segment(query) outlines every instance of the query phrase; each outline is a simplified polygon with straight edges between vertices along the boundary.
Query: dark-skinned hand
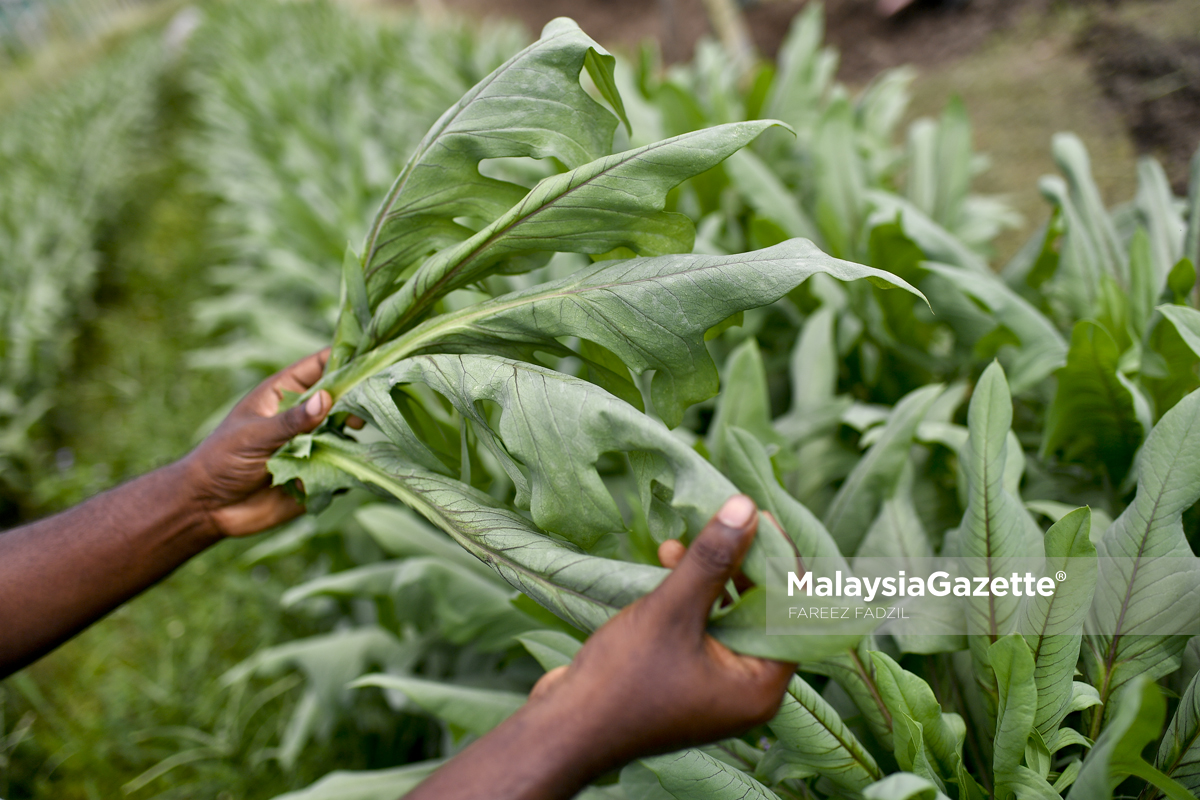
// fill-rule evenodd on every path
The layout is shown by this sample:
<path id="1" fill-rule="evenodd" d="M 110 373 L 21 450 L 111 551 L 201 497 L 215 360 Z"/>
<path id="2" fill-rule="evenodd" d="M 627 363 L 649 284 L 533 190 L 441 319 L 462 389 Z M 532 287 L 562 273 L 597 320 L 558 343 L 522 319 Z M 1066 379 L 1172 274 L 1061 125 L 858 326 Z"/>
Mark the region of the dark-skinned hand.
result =
<path id="1" fill-rule="evenodd" d="M 304 510 L 282 487 L 270 487 L 266 464 L 271 455 L 295 435 L 315 429 L 330 411 L 330 394 L 320 391 L 303 404 L 278 414 L 283 391 L 303 392 L 320 378 L 328 353 L 323 351 L 300 361 L 269 378 L 238 403 L 219 427 L 185 458 L 93 498 L 61 514 L 0 534 L 0 657 L 0 678 L 52 649 L 222 538 L 256 533 L 292 519 Z"/>
<path id="2" fill-rule="evenodd" d="M 322 375 L 330 350 L 325 349 L 286 368 L 267 379 L 237 404 L 219 426 L 182 462 L 191 473 L 190 484 L 197 504 L 206 513 L 218 532 L 226 536 L 241 536 L 256 533 L 290 520 L 303 512 L 303 507 L 282 487 L 271 487 L 266 465 L 269 458 L 294 436 L 314 430 L 325 418 L 332 404 L 330 393 L 322 391 L 282 413 L 278 413 L 285 391 L 300 394 L 309 389 Z"/>
<path id="3" fill-rule="evenodd" d="M 667 752 L 736 735 L 770 719 L 776 711 L 796 665 L 736 654 L 705 633 L 709 612 L 736 573 L 757 529 L 757 511 L 749 497 L 733 496 L 688 547 L 669 542 L 660 547 L 660 559 L 673 571 L 654 591 L 624 609 L 591 636 L 570 665 L 550 671 L 537 683 L 525 707 L 444 767 L 410 795 L 410 800 L 437 798 L 488 798 L 495 800 L 568 798 L 598 775 L 635 758 Z"/>

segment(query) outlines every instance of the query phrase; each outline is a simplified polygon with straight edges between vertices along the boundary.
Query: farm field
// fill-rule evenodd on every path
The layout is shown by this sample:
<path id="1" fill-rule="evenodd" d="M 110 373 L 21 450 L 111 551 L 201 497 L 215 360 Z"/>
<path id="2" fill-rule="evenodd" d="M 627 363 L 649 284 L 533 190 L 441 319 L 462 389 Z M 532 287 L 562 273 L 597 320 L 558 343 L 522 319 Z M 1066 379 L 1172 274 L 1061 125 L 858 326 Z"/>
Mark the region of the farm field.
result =
<path id="1" fill-rule="evenodd" d="M 1087 560 L 1143 546 L 1193 559 L 1199 540 L 1200 318 L 1195 273 L 1200 239 L 1200 13 L 1181 0 L 1113 4 L 1029 2 L 915 9 L 885 23 L 864 3 L 760 2 L 744 12 L 752 42 L 775 62 L 747 60 L 710 38 L 701 3 L 275 3 L 133 3 L 90 37 L 55 36 L 0 63 L 0 514 L 4 527 L 36 519 L 180 457 L 253 385 L 298 358 L 331 343 L 335 422 L 271 462 L 279 480 L 302 479 L 313 514 L 257 539 L 222 543 L 40 662 L 0 683 L 0 798 L 381 798 L 398 796 L 517 707 L 543 672 L 570 659 L 592 628 L 659 580 L 658 544 L 696 529 L 720 494 L 744 491 L 771 514 L 747 563 L 787 555 L 907 561 L 979 549 Z M 710 628 L 734 650 L 801 662 L 778 718 L 741 738 L 635 763 L 586 790 L 584 798 L 716 798 L 729 785 L 748 797 L 1188 797 L 1200 788 L 1200 648 L 1186 623 L 1131 652 L 1130 635 L 1083 626 L 1094 586 L 1070 598 L 1082 610 L 1042 647 L 1014 616 L 987 635 L 875 635 L 822 648 L 803 637 L 766 637 L 753 589 Z M 457 164 L 422 139 L 454 103 L 473 114 L 473 88 L 513 57 L 542 69 L 538 84 L 518 86 L 532 111 L 487 121 L 515 142 Z M 464 175 L 449 211 L 429 211 L 418 188 L 376 213 L 405 164 Z M 545 561 L 496 562 L 499 532 L 582 565 L 572 578 Z M 576 208 L 561 187 L 580 177 L 601 184 Z M 549 98 L 566 98 L 588 121 L 552 119 Z M 543 39 L 540 26 L 563 13 L 581 23 Z M 563 400 L 517 400 L 545 380 Z M 557 305 L 566 290 L 585 298 L 586 315 Z M 342 411 L 369 420 L 363 434 L 342 430 Z M 677 314 L 650 302 L 665 291 L 681 305 Z M 377 456 L 388 446 L 412 461 L 401 467 Z M 545 64 L 574 57 L 575 73 Z"/>

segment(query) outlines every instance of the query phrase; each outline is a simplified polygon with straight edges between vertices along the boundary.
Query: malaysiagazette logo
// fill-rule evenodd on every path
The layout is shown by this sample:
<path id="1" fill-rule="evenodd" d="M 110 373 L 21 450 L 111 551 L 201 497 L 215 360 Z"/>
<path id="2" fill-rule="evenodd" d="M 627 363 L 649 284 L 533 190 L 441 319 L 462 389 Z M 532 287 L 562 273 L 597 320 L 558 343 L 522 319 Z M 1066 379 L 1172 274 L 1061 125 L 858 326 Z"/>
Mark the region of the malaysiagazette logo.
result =
<path id="1" fill-rule="evenodd" d="M 1035 596 L 1053 597 L 1057 584 L 1054 578 L 1037 576 L 1027 570 L 1022 576 L 1015 572 L 1009 577 L 956 577 L 943 570 L 934 571 L 927 577 L 905 575 L 905 570 L 899 570 L 897 575 L 888 577 L 862 578 L 837 570 L 832 577 L 816 577 L 810 572 L 797 573 L 791 570 L 787 574 L 787 593 L 790 598 L 797 592 L 813 597 L 844 597 L 861 598 L 869 604 L 877 598 L 931 597 L 1031 597 Z"/>
<path id="2" fill-rule="evenodd" d="M 1092 633 L 1102 635 L 1200 635 L 1200 559 L 1193 557 L 1127 557 L 1054 558 L 1034 557 L 823 558 L 768 558 L 766 588 L 766 633 L 773 635 L 813 635 L 856 636 L 887 634 L 897 638 L 901 648 L 924 646 L 930 637 L 939 637 L 938 646 L 953 646 L 965 636 L 1034 632 L 1040 635 Z M 1161 604 L 1147 599 L 1167 595 L 1175 600 L 1167 613 Z M 1137 575 L 1138 592 L 1128 590 Z"/>

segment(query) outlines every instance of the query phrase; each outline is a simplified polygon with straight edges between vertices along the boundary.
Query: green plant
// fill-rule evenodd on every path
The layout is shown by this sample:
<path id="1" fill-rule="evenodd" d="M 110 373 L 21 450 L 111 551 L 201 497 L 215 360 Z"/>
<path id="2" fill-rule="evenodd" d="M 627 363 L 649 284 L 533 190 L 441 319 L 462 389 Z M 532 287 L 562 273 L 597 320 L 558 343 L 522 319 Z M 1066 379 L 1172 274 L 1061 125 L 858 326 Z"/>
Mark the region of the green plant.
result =
<path id="1" fill-rule="evenodd" d="M 98 259 L 96 240 L 100 229 L 127 198 L 128 187 L 152 122 L 161 51 L 154 43 L 138 42 L 91 73 L 74 77 L 66 85 L 6 111 L 0 138 L 0 171 L 5 175 L 0 191 L 0 518 L 10 520 L 30 511 L 32 475 L 49 454 L 33 430 L 56 401 L 64 371 L 71 362 L 75 337 L 94 288 Z"/>
<path id="2" fill-rule="evenodd" d="M 453 138 L 506 79 L 503 66 L 435 125 L 388 197 L 363 250 L 344 259 L 341 313 L 325 387 L 338 398 L 333 425 L 277 456 L 273 469 L 280 483 L 300 476 L 313 503 L 346 486 L 368 486 L 415 509 L 522 592 L 509 641 L 518 642 L 546 669 L 568 662 L 584 633 L 658 582 L 653 546 L 669 536 L 685 536 L 735 487 L 768 510 L 746 572 L 761 583 L 765 553 L 844 558 L 986 551 L 1000 558 L 1042 552 L 1055 559 L 1137 551 L 1195 557 L 1195 504 L 1200 495 L 1198 357 L 1200 314 L 1188 305 L 1200 228 L 1200 176 L 1183 211 L 1151 161 L 1143 162 L 1138 200 L 1111 214 L 1099 203 L 1079 140 L 1060 135 L 1053 147 L 1064 176 L 1043 181 L 1056 214 L 999 276 L 970 245 L 920 207 L 887 192 L 866 192 L 856 240 L 876 269 L 837 261 L 799 240 L 740 255 L 655 255 L 692 244 L 681 219 L 668 217 L 673 185 L 704 173 L 771 124 L 737 122 L 592 160 L 554 139 L 572 128 L 557 118 L 547 134 L 535 110 L 518 135 L 505 133 L 508 116 L 491 114 L 488 140 Z M 711 624 L 712 633 L 738 649 L 802 662 L 777 718 L 752 736 L 636 763 L 593 795 L 632 798 L 785 797 L 1109 797 L 1115 789 L 1188 798 L 1196 789 L 1196 643 L 1186 637 L 1101 636 L 1084 625 L 1091 585 L 1069 596 L 1073 625 L 1047 638 L 1034 633 L 1045 606 L 981 608 L 979 635 L 822 641 L 762 636 L 762 592 L 751 588 Z M 520 693 L 396 664 L 353 685 L 385 688 L 400 706 L 436 715 L 457 736 L 479 735 L 521 703 Z M 391 614 L 411 600 L 412 579 L 456 560 L 434 533 L 397 513 L 390 552 L 424 557 L 336 572 L 295 590 L 293 597 L 371 597 Z M 544 60 L 549 79 L 521 87 L 527 99 L 545 87 L 597 114 L 575 80 L 584 71 L 618 117 L 623 109 L 604 53 L 561 21 L 516 59 Z M 546 178 L 526 195 L 477 176 L 473 165 L 486 156 L 556 156 L 569 171 Z M 391 796 L 425 775 L 429 764 L 383 773 L 332 776 L 291 798 Z M 772 340 L 791 340 L 791 385 L 775 395 L 757 338 L 724 322 L 768 303 L 752 332 Z M 688 411 L 718 389 L 704 336 L 711 331 L 728 355 L 711 417 Z M 423 584 L 439 604 L 432 619 L 452 619 L 465 579 Z M 1184 695 L 1157 753 L 1142 754 L 1158 738 L 1168 711 L 1157 682 L 1168 682 Z M 828 278 L 906 279 L 930 298 L 936 317 L 915 293 Z M 1135 575 L 1122 590 L 1150 597 L 1140 613 L 1164 613 L 1172 598 L 1147 592 Z M 540 267 L 534 254 L 570 248 L 602 258 L 591 264 L 559 255 Z M 428 202 L 440 184 L 426 175 L 455 175 L 445 207 Z M 499 270 L 542 270 L 515 292 Z M 373 423 L 359 436 L 338 428 L 351 412 Z M 487 602 L 456 621 L 468 624 L 505 607 Z M 524 599 L 530 597 L 572 627 L 550 622 Z M 619 170 L 641 171 L 635 188 Z"/>

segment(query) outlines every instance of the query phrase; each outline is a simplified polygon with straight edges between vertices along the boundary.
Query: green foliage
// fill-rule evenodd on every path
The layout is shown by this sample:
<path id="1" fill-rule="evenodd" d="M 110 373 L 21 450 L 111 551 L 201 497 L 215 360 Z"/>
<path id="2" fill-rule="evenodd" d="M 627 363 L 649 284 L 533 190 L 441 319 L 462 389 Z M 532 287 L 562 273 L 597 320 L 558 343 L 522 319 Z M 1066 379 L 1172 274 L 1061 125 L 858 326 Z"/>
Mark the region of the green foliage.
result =
<path id="1" fill-rule="evenodd" d="M 91 301 L 100 256 L 95 245 L 102 225 L 113 222 L 117 210 L 129 199 L 128 186 L 150 131 L 162 54 L 152 43 L 138 42 L 92 71 L 72 78 L 68 84 L 35 101 L 5 111 L 0 136 L 0 267 L 0 519 L 31 511 L 32 476 L 47 457 L 34 429 L 60 398 L 62 373 L 70 366 L 81 321 L 78 310 Z"/>
<path id="2" fill-rule="evenodd" d="M 907 160 L 888 141 L 903 103 L 904 75 L 885 76 L 854 102 L 830 83 L 815 10 L 799 18 L 778 70 L 739 88 L 719 50 L 702 48 L 694 65 L 656 80 L 646 63 L 634 78 L 567 23 L 559 21 L 511 63 L 538 65 L 542 79 L 522 85 L 523 100 L 490 117 L 500 134 L 496 152 L 440 146 L 452 128 L 438 122 L 404 171 L 371 230 L 405 219 L 403 256 L 381 257 L 372 240 L 344 260 L 334 367 L 321 382 L 336 398 L 334 422 L 283 451 L 271 466 L 279 483 L 301 478 L 312 503 L 348 487 L 365 487 L 410 506 L 514 587 L 527 628 L 507 640 L 532 652 L 545 670 L 569 662 L 581 637 L 661 579 L 652 557 L 657 541 L 693 534 L 726 495 L 744 490 L 767 512 L 745 571 L 761 584 L 767 554 L 861 558 L 979 555 L 997 576 L 1017 557 L 1069 558 L 1079 579 L 1057 597 L 963 604 L 970 636 L 762 637 L 763 590 L 749 589 L 711 622 L 711 633 L 736 650 L 801 661 L 778 717 L 753 736 L 635 763 L 601 794 L 628 798 L 791 797 L 1061 797 L 1073 788 L 1142 779 L 1169 793 L 1192 778 L 1190 688 L 1153 768 L 1140 754 L 1166 709 L 1124 693 L 1179 668 L 1185 637 L 1158 637 L 1147 651 L 1132 638 L 1093 634 L 1085 617 L 1097 585 L 1129 597 L 1129 619 L 1165 612 L 1171 592 L 1146 592 L 1144 580 L 1079 566 L 1103 554 L 1167 553 L 1195 557 L 1183 519 L 1200 495 L 1190 420 L 1199 397 L 1191 318 L 1179 270 L 1185 228 L 1153 165 L 1142 165 L 1136 227 L 1118 223 L 1099 202 L 1081 144 L 1065 135 L 1053 144 L 1064 177 L 1043 182 L 1056 216 L 999 275 L 986 265 L 986 243 L 1009 219 L 1001 207 L 968 194 L 977 159 L 960 104 L 912 129 Z M 483 732 L 518 704 L 520 694 L 459 672 L 437 680 L 416 664 L 396 675 L 361 678 L 357 686 L 387 685 L 446 724 L 456 743 Z M 613 110 L 601 130 L 614 131 L 623 112 L 633 125 L 625 154 L 577 153 L 543 131 L 538 98 L 552 91 L 588 108 L 575 83 L 585 71 L 608 91 L 591 96 Z M 532 187 L 472 182 L 481 203 L 431 216 L 425 199 L 437 186 L 414 178 L 431 158 L 467 182 L 487 155 L 537 156 L 554 174 Z M 394 600 L 401 616 L 399 578 L 447 556 L 441 544 L 403 553 L 405 560 L 339 572 L 300 592 Z M 503 66 L 455 107 L 467 116 L 509 72 Z M 346 413 L 369 421 L 362 434 L 341 427 Z M 776 111 L 798 136 L 760 121 Z M 833 259 L 818 247 L 874 266 Z"/>
<path id="3" fill-rule="evenodd" d="M 194 359 L 246 382 L 332 340 L 335 356 L 323 384 L 339 401 L 330 424 L 281 453 L 272 466 L 280 483 L 299 476 L 320 516 L 301 519 L 243 557 L 289 575 L 283 606 L 306 622 L 299 637 L 278 645 L 275 636 L 226 675 L 214 709 L 153 737 L 155 761 L 127 785 L 135 795 L 173 783 L 203 792 L 236 774 L 270 792 L 301 785 L 341 758 L 347 767 L 286 798 L 369 798 L 399 795 L 516 708 L 541 672 L 569 662 L 588 632 L 662 580 L 655 545 L 690 533 L 734 490 L 751 494 L 765 512 L 746 573 L 761 583 L 766 555 L 841 558 L 981 554 L 1000 575 L 1006 559 L 1040 553 L 1077 564 L 1104 554 L 1195 554 L 1199 312 L 1192 307 L 1200 177 L 1188 205 L 1174 198 L 1153 161 L 1140 164 L 1138 197 L 1115 213 L 1102 207 L 1081 142 L 1063 134 L 1052 145 L 1061 174 L 1041 183 L 1054 215 L 1005 268 L 991 271 L 988 244 L 1013 218 L 1003 205 L 969 191 L 980 165 L 961 102 L 895 140 L 910 74 L 887 72 L 856 97 L 832 81 L 837 55 L 821 45 L 821 9 L 813 3 L 797 19 L 775 70 L 764 66 L 745 83 L 719 46 L 702 45 L 694 62 L 659 75 L 650 55 L 629 70 L 563 19 L 526 50 L 507 29 L 491 35 L 418 21 L 369 24 L 326 3 L 215 6 L 179 67 L 199 106 L 189 149 L 223 234 L 225 264 L 211 273 L 222 294 L 197 308 L 206 331 L 221 341 Z M 748 589 L 710 627 L 731 648 L 801 662 L 777 718 L 748 736 L 636 763 L 585 798 L 836 797 L 892 798 L 1081 797 L 1197 791 L 1195 646 L 1181 637 L 1098 636 L 1083 615 L 1100 585 L 1131 621 L 1171 611 L 1172 591 L 1147 591 L 1154 574 L 1123 575 L 1099 566 L 1050 602 L 962 604 L 975 636 L 764 637 L 762 590 Z M 350 412 L 370 422 L 359 434 L 342 427 Z M 1156 679 L 1184 693 L 1165 702 Z"/>

